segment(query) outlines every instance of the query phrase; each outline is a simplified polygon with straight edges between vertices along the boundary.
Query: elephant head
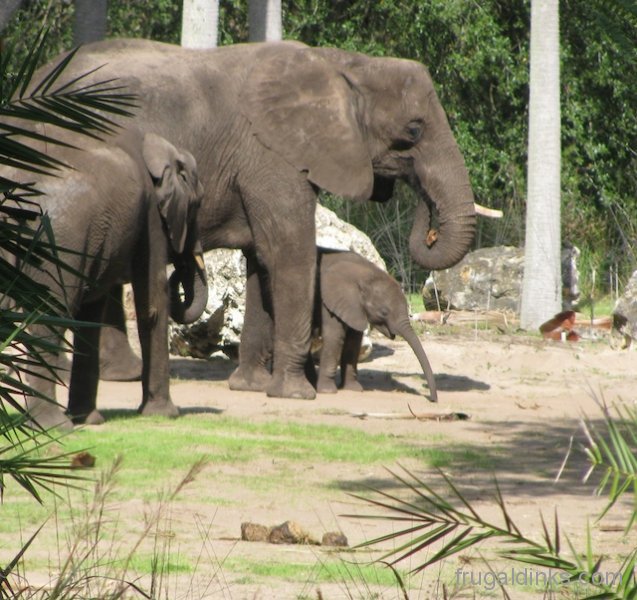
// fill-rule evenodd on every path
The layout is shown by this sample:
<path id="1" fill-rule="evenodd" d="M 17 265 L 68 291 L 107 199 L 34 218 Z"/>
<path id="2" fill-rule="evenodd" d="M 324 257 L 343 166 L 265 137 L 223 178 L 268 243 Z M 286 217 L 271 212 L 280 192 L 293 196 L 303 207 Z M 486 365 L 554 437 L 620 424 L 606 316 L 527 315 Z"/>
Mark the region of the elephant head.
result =
<path id="1" fill-rule="evenodd" d="M 321 256 L 320 273 L 320 290 L 321 300 L 327 309 L 349 327 L 358 331 L 364 331 L 369 324 L 392 340 L 397 334 L 405 339 L 418 359 L 429 388 L 431 402 L 437 402 L 437 389 L 433 372 L 423 347 L 410 322 L 408 304 L 398 282 L 387 273 L 359 255 L 351 252 L 326 252 Z"/>
<path id="2" fill-rule="evenodd" d="M 417 207 L 410 237 L 410 250 L 413 258 L 426 269 L 444 269 L 457 263 L 469 250 L 473 240 L 475 224 L 474 200 L 466 167 L 427 69 L 419 62 L 394 58 L 378 58 L 330 48 L 309 48 L 298 45 L 273 44 L 263 47 L 259 52 L 271 54 L 251 74 L 243 93 L 243 110 L 259 140 L 306 174 L 313 184 L 332 193 L 354 199 L 384 201 L 390 198 L 397 178 L 408 182 L 422 200 Z"/>
<path id="3" fill-rule="evenodd" d="M 171 260 L 176 268 L 169 280 L 171 298 L 170 307 L 170 317 L 178 323 L 191 323 L 200 317 L 207 303 L 208 295 L 205 267 L 196 222 L 197 213 L 203 193 L 203 189 L 198 178 L 195 158 L 188 152 L 178 150 L 164 138 L 154 134 L 145 134 L 143 145 L 143 158 L 152 180 L 158 208 L 171 249 Z M 183 300 L 179 291 L 180 284 L 183 289 Z"/>

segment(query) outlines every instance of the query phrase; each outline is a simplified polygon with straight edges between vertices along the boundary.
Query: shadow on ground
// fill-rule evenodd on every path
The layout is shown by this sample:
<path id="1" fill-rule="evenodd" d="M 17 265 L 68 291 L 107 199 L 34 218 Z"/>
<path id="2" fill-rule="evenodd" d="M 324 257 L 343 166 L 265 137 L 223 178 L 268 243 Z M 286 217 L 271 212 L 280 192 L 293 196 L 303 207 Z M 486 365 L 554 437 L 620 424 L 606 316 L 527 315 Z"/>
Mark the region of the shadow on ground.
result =
<path id="1" fill-rule="evenodd" d="M 473 424 L 481 430 L 491 442 L 488 446 L 478 443 L 445 443 L 444 447 L 436 448 L 435 444 L 422 454 L 423 467 L 412 469 L 413 473 L 435 489 L 445 488 L 444 479 L 436 470 L 440 469 L 451 476 L 453 481 L 469 501 L 484 500 L 490 497 L 494 498 L 497 492 L 495 480 L 505 500 L 508 496 L 550 499 L 551 495 L 568 494 L 583 496 L 591 496 L 603 473 L 596 471 L 586 484 L 582 480 L 590 465 L 582 448 L 587 442 L 577 419 L 548 422 L 511 421 L 505 424 L 493 421 Z M 406 485 L 388 472 L 387 477 L 354 479 L 334 482 L 333 487 L 352 493 L 363 492 L 367 495 L 370 489 L 387 492 L 404 489 Z M 606 431 L 604 422 L 602 418 L 591 421 L 598 431 Z M 400 465 L 385 465 L 389 470 L 402 473 Z"/>
<path id="2" fill-rule="evenodd" d="M 203 381 L 223 381 L 228 379 L 237 366 L 237 362 L 228 358 L 218 357 L 212 357 L 208 359 L 197 359 L 175 358 L 170 358 L 170 377 L 176 379 L 192 380 Z"/>
<path id="3" fill-rule="evenodd" d="M 107 421 L 127 420 L 130 419 L 141 418 L 137 410 L 138 409 L 100 409 L 100 412 Z M 224 410 L 219 408 L 204 406 L 198 406 L 188 407 L 180 406 L 179 408 L 180 416 L 203 414 L 211 414 L 216 415 L 223 414 Z"/>
<path id="4" fill-rule="evenodd" d="M 425 394 L 426 385 L 424 377 L 421 372 L 415 372 L 395 374 L 387 371 L 369 368 L 359 370 L 359 380 L 365 390 L 370 391 L 383 391 L 387 392 L 396 391 L 413 394 Z M 485 391 L 490 389 L 490 385 L 482 381 L 476 380 L 466 376 L 437 373 L 434 378 L 439 392 Z M 411 385 L 401 382 L 402 379 L 420 380 L 421 384 Z"/>

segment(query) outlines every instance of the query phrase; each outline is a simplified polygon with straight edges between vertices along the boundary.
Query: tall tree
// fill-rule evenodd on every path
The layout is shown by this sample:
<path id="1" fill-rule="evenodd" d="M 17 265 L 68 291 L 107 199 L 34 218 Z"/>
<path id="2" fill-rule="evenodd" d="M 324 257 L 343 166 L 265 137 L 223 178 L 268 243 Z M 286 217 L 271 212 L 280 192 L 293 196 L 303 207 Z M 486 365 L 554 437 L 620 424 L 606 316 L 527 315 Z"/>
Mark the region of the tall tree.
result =
<path id="1" fill-rule="evenodd" d="M 73 26 L 73 41 L 74 45 L 79 45 L 103 39 L 105 37 L 107 28 L 107 18 L 108 0 L 75 0 L 75 12 Z"/>
<path id="2" fill-rule="evenodd" d="M 0 33 L 4 30 L 13 16 L 14 12 L 20 8 L 24 0 L 4 0 L 0 5 Z"/>
<path id="3" fill-rule="evenodd" d="M 532 0 L 531 7 L 529 127 L 528 148 L 526 224 L 525 237 L 525 260 L 521 312 L 521 326 L 526 329 L 536 328 L 561 310 L 561 286 L 560 173 L 561 169 L 559 63 L 559 19 L 558 0 Z"/>
<path id="4" fill-rule="evenodd" d="M 281 0 L 250 0 L 248 13 L 249 31 L 249 41 L 278 41 L 282 39 L 282 23 Z"/>
<path id="5" fill-rule="evenodd" d="M 212 48 L 217 46 L 219 13 L 219 5 L 218 0 L 183 0 L 183 5 L 181 39 L 181 45 L 188 48 Z"/>

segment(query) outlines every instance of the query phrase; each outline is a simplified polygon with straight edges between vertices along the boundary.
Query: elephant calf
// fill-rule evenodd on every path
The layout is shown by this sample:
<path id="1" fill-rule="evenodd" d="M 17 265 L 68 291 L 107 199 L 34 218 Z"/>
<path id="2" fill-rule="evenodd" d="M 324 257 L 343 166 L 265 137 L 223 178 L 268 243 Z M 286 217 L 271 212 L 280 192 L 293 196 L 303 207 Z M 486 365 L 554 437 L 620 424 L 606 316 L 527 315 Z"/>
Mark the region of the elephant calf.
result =
<path id="1" fill-rule="evenodd" d="M 318 248 L 317 257 L 318 261 L 316 295 L 313 318 L 313 330 L 322 336 L 319 373 L 317 377 L 313 362 L 309 356 L 305 366 L 306 377 L 314 384 L 318 393 L 333 393 L 337 391 L 336 378 L 338 367 L 341 371 L 341 388 L 360 391 L 362 387 L 358 380 L 357 365 L 364 331 L 370 324 L 392 340 L 397 333 L 405 339 L 418 358 L 429 388 L 429 400 L 437 403 L 437 389 L 433 373 L 424 349 L 410 322 L 408 304 L 398 282 L 387 273 L 355 252 Z M 239 353 L 240 364 L 245 356 L 256 357 L 262 370 L 267 371 L 271 363 L 273 351 L 271 321 L 269 318 L 244 322 Z M 233 387 L 232 377 L 229 382 L 231 389 L 242 389 Z"/>
<path id="2" fill-rule="evenodd" d="M 170 399 L 167 333 L 168 311 L 178 322 L 192 322 L 201 315 L 207 303 L 207 288 L 196 219 L 203 190 L 197 174 L 195 160 L 190 153 L 178 150 L 164 138 L 151 133 L 130 130 L 114 138 L 92 145 L 90 150 L 61 149 L 59 157 L 69 166 L 53 177 L 41 176 L 34 185 L 45 194 L 36 198 L 44 218 L 49 220 L 53 234 L 52 243 L 59 247 L 59 257 L 69 268 L 60 270 L 49 264 L 37 270 L 30 268 L 29 275 L 47 286 L 64 307 L 68 315 L 84 322 L 100 323 L 109 290 L 115 285 L 130 281 L 133 288 L 143 363 L 141 413 L 176 416 L 179 412 Z M 27 397 L 26 406 L 37 425 L 46 428 L 56 426 L 67 429 L 74 423 L 99 423 L 104 420 L 95 407 L 99 372 L 98 358 L 99 326 L 79 326 L 74 331 L 74 346 L 67 415 L 57 405 L 41 398 L 54 398 L 55 386 L 45 369 L 37 370 L 28 382 L 40 395 Z M 33 334 L 42 336 L 51 334 L 44 326 L 33 325 Z M 167 262 L 174 262 L 175 270 L 169 282 L 166 276 Z M 56 358 L 51 355 L 46 362 L 56 364 Z M 14 178 L 23 176 L 12 172 Z"/>
<path id="3" fill-rule="evenodd" d="M 369 324 L 391 339 L 397 334 L 404 338 L 413 350 L 420 363 L 429 388 L 429 400 L 437 402 L 437 391 L 433 372 L 422 345 L 410 323 L 408 304 L 398 282 L 387 273 L 357 253 L 319 249 L 319 280 L 314 320 L 319 324 L 322 341 L 319 373 L 316 387 L 318 393 L 333 393 L 337 391 L 336 375 L 339 364 L 341 372 L 341 388 L 359 391 L 363 388 L 358 380 L 357 365 L 364 331 Z"/>

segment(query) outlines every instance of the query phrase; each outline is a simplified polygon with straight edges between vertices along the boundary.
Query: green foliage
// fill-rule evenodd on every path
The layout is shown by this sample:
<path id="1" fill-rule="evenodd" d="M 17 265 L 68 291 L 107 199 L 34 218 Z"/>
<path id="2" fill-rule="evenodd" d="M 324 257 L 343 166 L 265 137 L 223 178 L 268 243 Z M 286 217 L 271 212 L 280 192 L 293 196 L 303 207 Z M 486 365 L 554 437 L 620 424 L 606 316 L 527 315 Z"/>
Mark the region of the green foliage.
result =
<path id="1" fill-rule="evenodd" d="M 467 164 L 476 197 L 481 204 L 504 210 L 504 220 L 478 219 L 476 248 L 497 244 L 522 245 L 524 238 L 526 179 L 528 71 L 530 4 L 527 0 L 471 2 L 467 0 L 382 1 L 352 0 L 282 0 L 284 37 L 314 45 L 335 46 L 377 55 L 393 55 L 423 61 L 429 68 Z M 637 238 L 637 119 L 633 118 L 637 99 L 637 10 L 633 0 L 561 0 L 561 17 L 563 157 L 562 161 L 563 237 L 589 255 L 591 266 L 601 274 L 616 268 L 623 284 L 637 264 L 633 241 Z M 142 37 L 178 43 L 180 34 L 181 2 L 170 0 L 110 0 L 108 35 Z M 412 269 L 404 244 L 409 214 L 397 221 L 395 209 L 389 206 L 386 215 L 367 219 L 340 200 L 333 204 L 340 216 L 349 216 L 374 239 L 390 238 L 380 252 L 406 289 L 418 287 L 423 274 Z M 44 57 L 71 46 L 72 3 L 53 0 L 46 2 L 29 1 L 10 26 L 8 37 L 28 48 L 34 38 L 33 23 L 47 23 L 52 32 Z M 226 44 L 248 41 L 247 0 L 224 0 L 220 2 L 219 43 Z M 602 290 L 607 288 L 608 277 L 600 277 Z"/>
<path id="2" fill-rule="evenodd" d="M 612 508 L 620 497 L 625 493 L 632 490 L 634 501 L 634 509 L 626 527 L 627 532 L 631 529 L 637 519 L 637 408 L 622 403 L 613 407 L 615 414 L 613 414 L 603 401 L 600 406 L 604 419 L 605 432 L 600 433 L 590 418 L 583 418 L 583 427 L 588 440 L 586 451 L 590 465 L 590 469 L 584 479 L 586 480 L 595 469 L 600 469 L 604 471 L 602 478 L 597 487 L 597 495 L 608 494 L 609 502 L 601 515 L 600 519 Z"/>
<path id="3" fill-rule="evenodd" d="M 182 2 L 173 0 L 109 0 L 107 37 L 125 37 L 144 38 L 173 43 L 179 43 L 181 30 Z"/>

